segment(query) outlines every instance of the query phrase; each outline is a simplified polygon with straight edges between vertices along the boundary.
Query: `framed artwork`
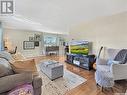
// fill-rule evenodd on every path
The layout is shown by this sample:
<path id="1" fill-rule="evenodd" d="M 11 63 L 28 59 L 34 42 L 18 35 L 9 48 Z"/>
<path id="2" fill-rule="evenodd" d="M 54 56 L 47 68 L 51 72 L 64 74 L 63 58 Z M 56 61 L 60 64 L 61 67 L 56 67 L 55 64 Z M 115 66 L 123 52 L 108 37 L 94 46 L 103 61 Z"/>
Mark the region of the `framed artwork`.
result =
<path id="1" fill-rule="evenodd" d="M 37 41 L 41 41 L 41 35 L 37 34 L 34 35 L 34 40 Z"/>
<path id="2" fill-rule="evenodd" d="M 34 49 L 35 47 L 34 43 L 35 45 L 34 41 L 24 41 L 23 44 L 23 49 L 25 50 L 30 49 Z"/>
<path id="3" fill-rule="evenodd" d="M 34 37 L 29 37 L 29 41 L 34 41 L 35 40 Z"/>

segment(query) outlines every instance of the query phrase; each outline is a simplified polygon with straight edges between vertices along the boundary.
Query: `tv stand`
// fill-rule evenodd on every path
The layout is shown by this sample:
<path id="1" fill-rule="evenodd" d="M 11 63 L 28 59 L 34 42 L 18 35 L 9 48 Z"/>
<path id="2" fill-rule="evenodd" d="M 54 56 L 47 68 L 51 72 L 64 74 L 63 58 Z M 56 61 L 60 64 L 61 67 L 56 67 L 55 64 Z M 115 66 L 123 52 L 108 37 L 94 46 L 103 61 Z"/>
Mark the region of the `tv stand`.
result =
<path id="1" fill-rule="evenodd" d="M 95 55 L 86 55 L 72 54 L 67 54 L 66 57 L 66 61 L 64 61 L 70 64 L 73 64 L 74 65 L 82 68 L 85 69 L 89 70 L 92 69 L 93 64 L 95 60 Z"/>

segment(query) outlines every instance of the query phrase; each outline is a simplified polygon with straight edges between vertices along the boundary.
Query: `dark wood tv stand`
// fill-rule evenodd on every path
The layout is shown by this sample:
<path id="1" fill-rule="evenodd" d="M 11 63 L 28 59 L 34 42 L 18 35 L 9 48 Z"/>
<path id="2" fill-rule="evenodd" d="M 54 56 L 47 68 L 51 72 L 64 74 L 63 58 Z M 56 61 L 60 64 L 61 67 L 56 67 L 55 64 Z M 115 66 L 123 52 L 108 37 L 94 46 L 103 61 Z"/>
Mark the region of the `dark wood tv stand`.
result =
<path id="1" fill-rule="evenodd" d="M 92 69 L 94 61 L 95 61 L 95 55 L 86 55 L 72 54 L 67 54 L 66 57 L 66 61 L 64 61 L 70 64 L 73 64 L 74 65 L 82 68 L 85 69 L 89 70 Z"/>

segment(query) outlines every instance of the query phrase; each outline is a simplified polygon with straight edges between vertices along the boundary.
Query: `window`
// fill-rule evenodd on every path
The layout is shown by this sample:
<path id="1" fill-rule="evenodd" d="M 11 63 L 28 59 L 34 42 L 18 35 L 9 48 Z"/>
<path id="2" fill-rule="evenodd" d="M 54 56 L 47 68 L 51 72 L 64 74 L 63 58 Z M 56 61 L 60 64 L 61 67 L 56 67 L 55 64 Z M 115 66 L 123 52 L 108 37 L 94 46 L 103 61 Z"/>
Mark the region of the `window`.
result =
<path id="1" fill-rule="evenodd" d="M 44 37 L 44 44 L 47 46 L 53 46 L 57 45 L 57 37 L 50 35 L 52 36 L 48 35 L 50 36 L 46 35 Z"/>

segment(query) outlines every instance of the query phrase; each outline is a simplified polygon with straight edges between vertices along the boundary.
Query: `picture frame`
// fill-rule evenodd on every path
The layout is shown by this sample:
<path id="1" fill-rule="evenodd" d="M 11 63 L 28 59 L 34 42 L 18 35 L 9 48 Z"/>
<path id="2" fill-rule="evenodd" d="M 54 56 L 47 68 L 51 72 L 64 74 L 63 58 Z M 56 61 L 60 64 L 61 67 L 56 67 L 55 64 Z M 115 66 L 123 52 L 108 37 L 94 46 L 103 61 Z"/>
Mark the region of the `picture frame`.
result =
<path id="1" fill-rule="evenodd" d="M 34 41 L 24 41 L 23 44 L 23 49 L 26 50 L 31 49 L 35 49 L 35 45 Z"/>
<path id="2" fill-rule="evenodd" d="M 41 35 L 39 34 L 35 34 L 34 37 L 34 41 L 41 41 Z"/>
<path id="3" fill-rule="evenodd" d="M 34 41 L 36 39 L 33 37 L 29 37 L 29 41 Z"/>

